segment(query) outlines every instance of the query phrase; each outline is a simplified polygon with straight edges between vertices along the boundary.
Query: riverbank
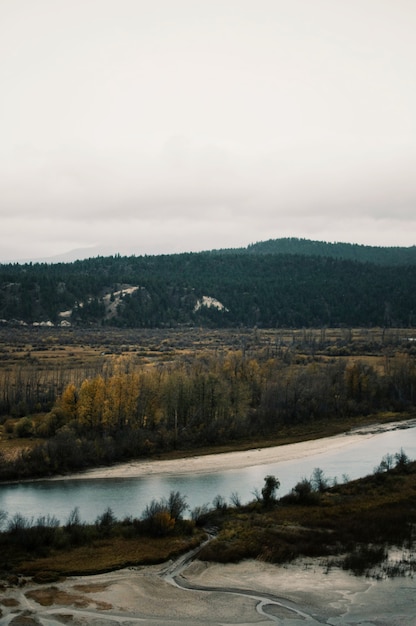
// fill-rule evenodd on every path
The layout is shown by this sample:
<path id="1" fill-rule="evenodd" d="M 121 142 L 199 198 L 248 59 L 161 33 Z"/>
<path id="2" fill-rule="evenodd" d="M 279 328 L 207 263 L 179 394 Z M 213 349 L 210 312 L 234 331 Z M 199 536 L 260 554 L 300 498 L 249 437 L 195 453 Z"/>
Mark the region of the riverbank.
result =
<path id="1" fill-rule="evenodd" d="M 373 424 L 352 429 L 345 433 L 319 439 L 313 439 L 277 446 L 228 452 L 217 454 L 198 455 L 173 459 L 151 459 L 144 461 L 133 461 L 109 467 L 97 468 L 74 474 L 54 477 L 49 480 L 78 479 L 132 478 L 141 476 L 173 474 L 178 475 L 191 473 L 196 474 L 223 471 L 231 469 L 241 469 L 247 467 L 301 459 L 311 455 L 338 450 L 379 433 L 416 426 L 416 418 L 406 420 Z"/>
<path id="2" fill-rule="evenodd" d="M 412 412 L 384 412 L 372 415 L 351 418 L 341 421 L 315 421 L 310 424 L 297 424 L 280 428 L 278 435 L 271 437 L 262 437 L 229 441 L 219 445 L 213 445 L 188 449 L 180 448 L 152 454 L 137 461 L 114 462 L 114 465 L 98 466 L 93 464 L 86 469 L 74 471 L 41 473 L 37 472 L 32 476 L 26 472 L 16 477 L 11 471 L 9 478 L 0 480 L 0 485 L 5 484 L 30 482 L 38 480 L 59 480 L 76 477 L 118 477 L 117 472 L 123 472 L 125 468 L 127 473 L 122 473 L 120 477 L 129 477 L 129 467 L 134 467 L 132 477 L 142 475 L 141 471 L 145 469 L 145 475 L 149 475 L 148 468 L 157 468 L 157 462 L 179 460 L 183 463 L 185 459 L 201 459 L 200 463 L 204 465 L 207 458 L 223 456 L 224 461 L 231 452 L 249 453 L 247 463 L 243 461 L 236 469 L 252 465 L 250 458 L 252 450 L 270 450 L 271 457 L 264 455 L 264 463 L 268 463 L 275 458 L 273 449 L 285 447 L 295 443 L 318 441 L 347 434 L 387 427 L 400 428 L 400 424 L 416 422 L 416 414 Z M 9 435 L 5 438 L 4 427 L 0 426 L 0 456 L 3 462 L 3 476 L 7 475 L 7 465 L 29 450 L 44 444 L 46 440 L 33 438 L 27 439 Z M 161 468 L 165 473 L 170 471 L 167 463 Z M 228 464 L 223 469 L 229 469 Z M 217 471 L 214 463 L 214 471 Z"/>

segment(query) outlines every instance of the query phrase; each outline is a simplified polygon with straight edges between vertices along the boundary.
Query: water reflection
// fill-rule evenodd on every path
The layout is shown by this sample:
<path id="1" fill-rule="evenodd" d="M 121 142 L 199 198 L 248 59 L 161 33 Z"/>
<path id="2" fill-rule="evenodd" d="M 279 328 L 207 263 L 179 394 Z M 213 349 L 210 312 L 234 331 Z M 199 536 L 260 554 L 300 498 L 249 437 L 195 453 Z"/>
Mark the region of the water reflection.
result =
<path id="1" fill-rule="evenodd" d="M 261 490 L 266 474 L 277 475 L 281 484 L 279 495 L 287 493 L 302 478 L 309 478 L 316 467 L 322 468 L 326 476 L 342 482 L 344 474 L 352 479 L 371 473 L 385 454 L 398 452 L 402 447 L 410 459 L 416 459 L 416 427 L 385 432 L 333 452 L 315 454 L 301 460 L 278 462 L 266 465 L 258 465 L 242 469 L 200 474 L 153 475 L 136 478 L 115 478 L 32 482 L 21 484 L 0 486 L 0 510 L 7 511 L 10 518 L 17 512 L 29 518 L 54 514 L 63 524 L 73 509 L 78 506 L 82 521 L 92 522 L 109 506 L 119 519 L 131 515 L 135 517 L 140 516 L 146 505 L 156 498 L 167 497 L 172 489 L 187 495 L 187 501 L 191 508 L 204 504 L 211 504 L 216 495 L 221 495 L 228 501 L 232 493 L 237 493 L 243 503 L 253 499 L 255 490 Z"/>

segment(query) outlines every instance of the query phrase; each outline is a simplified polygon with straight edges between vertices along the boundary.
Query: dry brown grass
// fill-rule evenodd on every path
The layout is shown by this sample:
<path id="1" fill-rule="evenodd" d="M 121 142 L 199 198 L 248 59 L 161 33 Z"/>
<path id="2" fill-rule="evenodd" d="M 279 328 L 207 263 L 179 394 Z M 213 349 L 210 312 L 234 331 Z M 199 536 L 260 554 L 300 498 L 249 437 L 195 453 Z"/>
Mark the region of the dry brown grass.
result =
<path id="1" fill-rule="evenodd" d="M 23 575 L 35 575 L 53 572 L 59 575 L 85 575 L 99 573 L 134 565 L 146 565 L 158 563 L 165 561 L 172 557 L 195 547 L 202 541 L 204 534 L 199 532 L 191 537 L 172 537 L 158 538 L 142 537 L 131 539 L 116 537 L 106 540 L 97 541 L 90 545 L 62 551 L 56 551 L 48 557 L 23 561 L 16 570 Z"/>
<path id="2" fill-rule="evenodd" d="M 223 514 L 222 527 L 216 539 L 203 548 L 200 555 L 201 559 L 224 562 L 237 561 L 247 558 L 255 558 L 272 562 L 286 562 L 301 556 L 334 556 L 342 554 L 352 556 L 350 568 L 362 573 L 371 567 L 373 556 L 382 557 L 385 546 L 410 546 L 416 521 L 416 462 L 412 462 L 402 472 L 397 469 L 372 475 L 349 483 L 331 488 L 326 492 L 318 495 L 316 504 L 299 504 L 288 496 L 282 499 L 274 509 L 266 509 L 256 502 L 236 510 L 230 509 Z"/>
<path id="3" fill-rule="evenodd" d="M 290 346 L 315 343 L 315 353 L 320 354 L 324 345 L 324 352 L 336 345 L 351 343 L 362 349 L 362 356 L 370 356 L 369 347 L 396 345 L 413 333 L 407 329 L 384 329 L 380 328 L 364 329 L 210 329 L 193 328 L 184 329 L 86 329 L 36 328 L 24 327 L 16 329 L 0 328 L 0 371 L 31 364 L 46 370 L 66 366 L 73 368 L 79 366 L 83 367 L 93 364 L 102 364 L 103 360 L 110 360 L 121 355 L 132 355 L 146 363 L 151 361 L 204 352 L 231 349 L 270 347 L 271 350 L 282 344 Z"/>
<path id="4" fill-rule="evenodd" d="M 0 425 L 0 452 L 6 462 L 11 462 L 15 460 L 19 454 L 19 453 L 30 449 L 34 447 L 42 441 L 41 439 L 30 439 L 20 438 L 9 436 L 4 434 L 2 427 Z"/>

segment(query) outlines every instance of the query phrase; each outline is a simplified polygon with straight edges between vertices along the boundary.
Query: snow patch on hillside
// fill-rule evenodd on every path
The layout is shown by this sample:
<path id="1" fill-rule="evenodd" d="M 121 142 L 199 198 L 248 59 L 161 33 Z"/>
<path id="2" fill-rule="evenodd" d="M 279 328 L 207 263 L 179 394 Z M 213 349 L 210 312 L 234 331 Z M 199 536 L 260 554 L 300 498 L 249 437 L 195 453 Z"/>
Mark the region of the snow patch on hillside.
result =
<path id="1" fill-rule="evenodd" d="M 216 299 L 212 297 L 207 296 L 203 296 L 202 298 L 198 300 L 194 308 L 195 313 L 203 307 L 211 308 L 215 308 L 220 311 L 228 312 L 230 310 L 224 306 L 221 302 Z"/>
<path id="2" fill-rule="evenodd" d="M 107 294 L 103 297 L 103 301 L 105 305 L 106 309 L 106 317 L 109 318 L 115 317 L 117 313 L 117 308 L 120 303 L 122 299 L 125 295 L 129 295 L 133 293 L 139 289 L 139 286 L 126 286 L 118 290 Z"/>
<path id="3" fill-rule="evenodd" d="M 117 313 L 117 308 L 125 295 L 129 295 L 141 288 L 139 286 L 125 285 L 120 288 L 120 289 L 106 293 L 102 298 L 102 302 L 104 303 L 106 311 L 106 317 L 107 319 L 115 317 Z M 73 312 L 71 308 L 70 310 L 62 311 L 58 315 L 61 320 L 60 326 L 66 325 L 64 326 L 70 325 L 69 320 Z M 79 301 L 78 306 L 82 308 L 85 304 Z"/>

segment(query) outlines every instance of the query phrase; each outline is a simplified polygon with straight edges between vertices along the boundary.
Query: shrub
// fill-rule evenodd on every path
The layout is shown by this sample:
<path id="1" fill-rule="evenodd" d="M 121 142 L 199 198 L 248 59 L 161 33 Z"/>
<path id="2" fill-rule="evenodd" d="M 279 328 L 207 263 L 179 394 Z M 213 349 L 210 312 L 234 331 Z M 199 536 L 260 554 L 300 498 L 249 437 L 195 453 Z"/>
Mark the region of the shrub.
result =
<path id="1" fill-rule="evenodd" d="M 305 478 L 296 484 L 294 488 L 291 491 L 291 493 L 284 497 L 284 501 L 288 503 L 294 504 L 307 505 L 314 505 L 318 504 L 320 499 L 320 495 L 318 491 L 313 490 L 311 481 Z"/>
<path id="2" fill-rule="evenodd" d="M 7 434 L 13 434 L 14 432 L 15 421 L 11 419 L 7 419 L 4 423 L 3 428 L 4 426 L 4 432 Z"/>
<path id="3" fill-rule="evenodd" d="M 75 507 L 71 512 L 68 517 L 65 527 L 64 527 L 70 542 L 73 545 L 82 545 L 87 539 L 88 532 L 88 528 L 81 521 L 78 507 Z"/>
<path id="4" fill-rule="evenodd" d="M 399 452 L 395 454 L 396 468 L 400 471 L 407 471 L 410 460 L 409 458 L 404 451 L 402 447 Z"/>
<path id="5" fill-rule="evenodd" d="M 373 567 L 378 565 L 386 559 L 386 549 L 382 546 L 375 546 L 365 545 L 363 546 L 358 546 L 355 550 L 345 557 L 342 566 L 344 570 L 351 570 L 356 575 L 363 575 Z"/>
<path id="6" fill-rule="evenodd" d="M 152 522 L 152 534 L 159 536 L 165 536 L 171 533 L 175 526 L 175 519 L 170 515 L 169 511 L 165 510 L 160 510 L 153 515 Z"/>
<path id="7" fill-rule="evenodd" d="M 187 496 L 182 496 L 179 491 L 171 491 L 169 497 L 165 502 L 168 510 L 172 518 L 178 520 L 182 518 L 183 514 L 189 507 L 185 501 Z"/>
<path id="8" fill-rule="evenodd" d="M 23 516 L 19 513 L 15 513 L 8 523 L 8 531 L 11 535 L 15 535 L 19 534 L 23 531 L 31 527 L 31 520 Z"/>
<path id="9" fill-rule="evenodd" d="M 212 512 L 207 504 L 203 504 L 203 505 L 195 507 L 191 512 L 191 518 L 195 523 L 199 527 L 203 526 L 209 522 L 211 515 L 212 517 Z"/>
<path id="10" fill-rule="evenodd" d="M 117 520 L 111 508 L 109 506 L 101 515 L 97 517 L 95 522 L 96 526 L 103 535 L 107 536 L 109 535 Z"/>
<path id="11" fill-rule="evenodd" d="M 214 497 L 213 501 L 213 505 L 216 511 L 221 512 L 225 512 L 227 508 L 227 504 L 225 498 L 221 495 L 219 494 Z"/>
<path id="12" fill-rule="evenodd" d="M 263 503 L 265 507 L 268 507 L 275 503 L 276 499 L 275 494 L 280 486 L 280 482 L 277 477 L 272 475 L 268 475 L 264 478 L 265 484 L 261 491 L 262 495 Z"/>
<path id="13" fill-rule="evenodd" d="M 142 515 L 143 526 L 146 531 L 153 536 L 165 536 L 173 531 L 175 526 L 175 520 L 170 513 L 167 506 L 166 500 L 163 499 L 159 501 L 154 500 L 148 505 L 146 507 Z"/>
<path id="14" fill-rule="evenodd" d="M 3 525 L 6 521 L 7 517 L 7 512 L 2 510 L 0 510 L 0 531 Z"/>
<path id="15" fill-rule="evenodd" d="M 315 468 L 312 473 L 311 479 L 311 484 L 314 490 L 321 493 L 328 489 L 329 485 L 329 479 L 325 477 L 323 470 L 320 468 Z"/>
<path id="16" fill-rule="evenodd" d="M 15 435 L 20 438 L 24 438 L 29 437 L 33 435 L 33 423 L 28 417 L 24 417 L 19 419 L 14 428 Z"/>

